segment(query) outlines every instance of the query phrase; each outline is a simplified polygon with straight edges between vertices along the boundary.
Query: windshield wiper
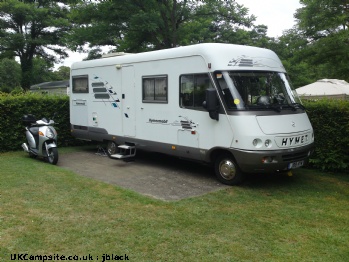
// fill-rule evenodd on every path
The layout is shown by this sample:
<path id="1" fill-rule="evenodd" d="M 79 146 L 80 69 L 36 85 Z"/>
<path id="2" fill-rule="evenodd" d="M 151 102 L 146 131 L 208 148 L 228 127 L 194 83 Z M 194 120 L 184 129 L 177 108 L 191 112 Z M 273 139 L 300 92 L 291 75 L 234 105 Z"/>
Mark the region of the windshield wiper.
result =
<path id="1" fill-rule="evenodd" d="M 281 112 L 282 107 L 281 106 L 271 105 L 266 107 L 269 108 L 270 108 L 277 112 Z"/>
<path id="2" fill-rule="evenodd" d="M 282 107 L 280 106 L 275 106 L 268 104 L 270 105 L 265 105 L 261 106 L 263 105 L 250 106 L 246 106 L 247 109 L 252 110 L 254 109 L 259 110 L 267 110 L 271 109 L 277 112 L 281 112 Z"/>
<path id="3" fill-rule="evenodd" d="M 298 103 L 291 103 L 290 105 L 294 107 L 292 108 L 296 108 L 294 109 L 299 108 L 305 110 L 305 108 L 302 104 Z"/>

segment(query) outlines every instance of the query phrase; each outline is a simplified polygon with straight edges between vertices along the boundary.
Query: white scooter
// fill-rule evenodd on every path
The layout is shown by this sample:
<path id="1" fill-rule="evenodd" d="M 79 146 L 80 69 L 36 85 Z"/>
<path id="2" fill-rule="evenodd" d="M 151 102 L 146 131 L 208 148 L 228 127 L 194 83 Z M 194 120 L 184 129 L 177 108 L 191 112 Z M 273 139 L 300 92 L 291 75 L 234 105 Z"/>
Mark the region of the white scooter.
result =
<path id="1" fill-rule="evenodd" d="M 25 132 L 28 144 L 23 142 L 22 147 L 25 152 L 29 153 L 29 157 L 36 158 L 37 156 L 45 158 L 50 164 L 56 164 L 58 161 L 57 138 L 57 132 L 53 127 L 54 121 L 44 118 L 40 120 L 36 120 L 34 115 L 29 114 L 23 116 L 23 121 L 25 125 Z"/>

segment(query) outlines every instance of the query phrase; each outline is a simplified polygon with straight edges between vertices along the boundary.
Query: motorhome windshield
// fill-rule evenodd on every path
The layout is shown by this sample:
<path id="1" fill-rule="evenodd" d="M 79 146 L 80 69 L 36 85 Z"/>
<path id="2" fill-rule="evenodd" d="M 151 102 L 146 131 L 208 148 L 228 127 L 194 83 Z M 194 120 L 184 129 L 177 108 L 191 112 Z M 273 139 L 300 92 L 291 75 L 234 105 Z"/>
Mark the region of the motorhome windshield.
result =
<path id="1" fill-rule="evenodd" d="M 282 73 L 274 72 L 246 71 L 225 71 L 221 72 L 216 72 L 215 76 L 224 98 L 227 108 L 231 110 L 271 110 L 280 111 L 287 108 L 294 110 L 298 108 L 304 109 L 298 96 L 292 87 L 286 74 Z"/>

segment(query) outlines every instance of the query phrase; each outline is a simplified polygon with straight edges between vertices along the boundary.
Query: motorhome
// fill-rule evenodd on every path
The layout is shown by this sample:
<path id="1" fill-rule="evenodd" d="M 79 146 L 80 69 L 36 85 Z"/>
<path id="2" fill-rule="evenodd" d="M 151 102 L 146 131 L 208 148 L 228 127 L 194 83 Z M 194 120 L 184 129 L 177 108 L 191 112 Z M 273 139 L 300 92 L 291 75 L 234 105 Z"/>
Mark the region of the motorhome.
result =
<path id="1" fill-rule="evenodd" d="M 109 157 L 117 159 L 135 158 L 137 150 L 154 151 L 213 165 L 217 177 L 222 183 L 233 185 L 241 182 L 246 173 L 256 173 L 284 172 L 306 165 L 313 150 L 314 140 L 313 129 L 303 106 L 292 86 L 284 67 L 275 53 L 267 49 L 229 44 L 208 43 L 136 54 L 119 54 L 100 59 L 74 63 L 71 68 L 70 91 L 70 118 L 72 135 L 79 139 L 106 142 Z"/>

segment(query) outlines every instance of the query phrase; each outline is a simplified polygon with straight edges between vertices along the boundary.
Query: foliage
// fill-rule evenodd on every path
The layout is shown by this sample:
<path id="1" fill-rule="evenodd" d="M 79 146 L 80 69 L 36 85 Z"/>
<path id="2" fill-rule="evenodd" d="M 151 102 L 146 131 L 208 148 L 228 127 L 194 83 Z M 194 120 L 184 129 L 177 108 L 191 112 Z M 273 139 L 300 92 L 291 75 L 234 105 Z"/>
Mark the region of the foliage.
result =
<path id="1" fill-rule="evenodd" d="M 0 120 L 0 152 L 11 151 L 21 149 L 21 144 L 25 142 L 24 127 L 22 120 L 23 115 L 28 114 L 34 114 L 39 120 L 43 117 L 50 118 L 56 113 L 54 120 L 56 122 L 55 127 L 58 133 L 58 146 L 74 144 L 78 142 L 70 135 L 69 101 L 69 96 L 64 96 L 44 95 L 37 93 L 3 94 L 0 94 Z"/>
<path id="2" fill-rule="evenodd" d="M 255 17 L 248 14 L 248 9 L 232 0 L 222 1 L 207 0 L 203 1 L 177 0 L 168 0 L 158 1 L 154 0 L 144 1 L 135 0 L 125 1 L 116 0 L 114 1 L 84 2 L 74 7 L 70 18 L 75 22 L 75 26 L 69 37 L 71 48 L 76 48 L 88 42 L 91 46 L 106 45 L 115 46 L 118 51 L 137 52 L 175 47 L 181 45 L 185 45 L 206 42 L 222 42 L 247 44 L 245 42 L 263 45 L 260 38 L 268 42 L 265 26 L 254 26 Z M 252 28 L 248 33 L 246 28 Z"/>
<path id="3" fill-rule="evenodd" d="M 312 165 L 316 168 L 328 171 L 332 171 L 349 172 L 349 101 L 343 100 L 335 100 L 323 99 L 318 101 L 311 101 L 305 102 L 307 112 L 313 127 L 315 135 L 315 154 L 312 156 L 311 161 Z"/>
<path id="4" fill-rule="evenodd" d="M 59 67 L 57 71 L 52 71 L 54 64 L 45 60 L 37 57 L 33 59 L 33 71 L 32 83 L 34 84 L 38 84 L 46 82 L 54 81 L 67 80 L 70 78 L 70 67 L 64 66 Z"/>
<path id="5" fill-rule="evenodd" d="M 21 79 L 21 71 L 20 66 L 14 59 L 2 58 L 4 59 L 0 59 L 0 91 L 9 93 L 17 87 L 20 87 Z"/>
<path id="6" fill-rule="evenodd" d="M 295 87 L 303 86 L 324 78 L 331 78 L 349 81 L 349 66 L 348 62 L 349 58 L 349 6 L 348 1 L 328 0 L 302 0 L 301 3 L 304 6 L 296 11 L 295 16 L 297 20 L 297 25 L 292 29 L 285 31 L 282 37 L 272 44 L 272 49 L 280 56 L 284 63 L 294 82 Z"/>
<path id="7" fill-rule="evenodd" d="M 89 51 L 88 56 L 84 59 L 83 59 L 84 61 L 89 60 L 98 59 L 102 57 L 102 49 L 98 47 L 99 48 L 94 48 Z"/>
<path id="8" fill-rule="evenodd" d="M 55 79 L 55 75 L 52 71 L 51 68 L 53 67 L 53 63 L 51 62 L 46 61 L 46 60 L 39 57 L 35 57 L 33 60 L 32 75 L 31 82 L 33 85 L 36 84 L 41 84 L 39 83 L 54 81 Z"/>
<path id="9" fill-rule="evenodd" d="M 52 53 L 58 55 L 62 58 L 67 56 L 63 42 L 64 36 L 71 26 L 67 16 L 69 10 L 65 3 L 69 1 L 39 1 L 25 0 L 21 1 L 15 0 L 0 1 L 0 53 L 8 52 L 19 57 L 21 65 L 22 76 L 21 85 L 24 90 L 29 90 L 33 77 L 33 60 L 36 55 L 49 61 L 55 61 L 55 57 Z"/>
<path id="10" fill-rule="evenodd" d="M 348 30 L 349 26 L 349 15 L 348 2 L 341 0 L 301 0 L 300 2 L 304 7 L 297 10 L 295 17 L 299 20 L 298 24 L 299 28 L 303 30 L 305 35 L 312 38 L 312 40 L 317 40 L 342 31 L 343 30 Z"/>
<path id="11" fill-rule="evenodd" d="M 65 66 L 59 67 L 57 71 L 52 71 L 53 63 L 45 60 L 41 58 L 35 57 L 33 60 L 33 66 L 32 70 L 33 74 L 32 80 L 31 80 L 33 84 L 39 84 L 45 82 L 55 81 L 66 80 L 70 78 L 70 68 Z M 13 59 L 4 58 L 0 60 L 0 92 L 8 93 L 15 92 L 18 90 L 22 90 L 21 85 L 21 70 L 20 65 Z"/>
<path id="12" fill-rule="evenodd" d="M 55 71 L 53 72 L 54 76 L 54 79 L 55 81 L 66 80 L 70 78 L 70 67 L 64 66 L 60 66 L 57 71 Z"/>

